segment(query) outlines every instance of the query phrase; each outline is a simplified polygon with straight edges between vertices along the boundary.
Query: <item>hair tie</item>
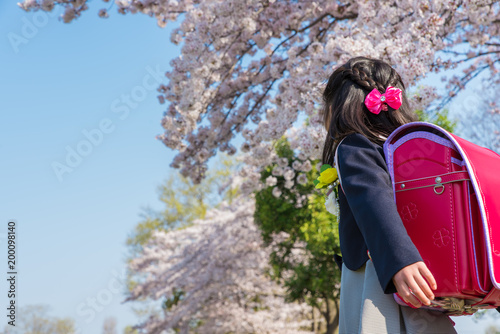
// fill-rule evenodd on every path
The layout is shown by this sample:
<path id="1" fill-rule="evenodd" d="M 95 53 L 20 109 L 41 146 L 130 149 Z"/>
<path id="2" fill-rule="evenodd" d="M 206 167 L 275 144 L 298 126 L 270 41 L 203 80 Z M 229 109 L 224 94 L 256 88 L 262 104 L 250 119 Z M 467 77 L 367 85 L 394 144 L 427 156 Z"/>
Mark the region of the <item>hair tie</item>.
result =
<path id="1" fill-rule="evenodd" d="M 375 88 L 367 95 L 364 102 L 369 111 L 375 114 L 379 114 L 381 110 L 387 110 L 387 105 L 396 110 L 401 106 L 402 102 L 402 93 L 401 89 L 390 86 L 389 85 L 386 89 L 385 93 L 382 94 Z"/>

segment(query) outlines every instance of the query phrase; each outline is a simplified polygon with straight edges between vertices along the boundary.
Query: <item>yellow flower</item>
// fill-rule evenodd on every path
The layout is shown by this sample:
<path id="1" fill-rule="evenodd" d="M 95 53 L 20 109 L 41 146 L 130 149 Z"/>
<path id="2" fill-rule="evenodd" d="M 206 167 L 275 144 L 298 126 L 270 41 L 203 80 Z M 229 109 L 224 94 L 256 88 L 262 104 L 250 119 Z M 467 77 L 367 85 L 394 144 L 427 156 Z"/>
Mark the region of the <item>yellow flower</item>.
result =
<path id="1" fill-rule="evenodd" d="M 319 189 L 329 184 L 334 182 L 338 178 L 338 174 L 336 169 L 332 167 L 330 167 L 321 172 L 319 177 L 317 179 L 318 183 L 316 184 L 315 188 Z"/>
<path id="2" fill-rule="evenodd" d="M 318 178 L 318 179 L 321 183 L 328 184 L 329 184 L 335 181 L 338 177 L 338 176 L 337 172 L 335 168 L 328 168 L 322 172 Z"/>
<path id="3" fill-rule="evenodd" d="M 316 189 L 320 189 L 324 186 L 327 185 L 320 182 L 318 182 L 315 187 Z"/>

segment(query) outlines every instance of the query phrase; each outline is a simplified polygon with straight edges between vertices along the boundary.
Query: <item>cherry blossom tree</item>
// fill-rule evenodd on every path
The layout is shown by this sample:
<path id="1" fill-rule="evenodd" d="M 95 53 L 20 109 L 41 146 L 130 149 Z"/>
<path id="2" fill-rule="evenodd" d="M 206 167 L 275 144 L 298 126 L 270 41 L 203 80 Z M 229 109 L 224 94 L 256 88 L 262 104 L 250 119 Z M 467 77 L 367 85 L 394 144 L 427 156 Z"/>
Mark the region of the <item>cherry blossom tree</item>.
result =
<path id="1" fill-rule="evenodd" d="M 192 225 L 177 230 L 153 232 L 151 239 L 142 249 L 142 253 L 130 262 L 129 269 L 143 275 L 143 280 L 137 283 L 125 301 L 132 301 L 144 299 L 160 300 L 162 311 L 152 314 L 140 324 L 135 327 L 145 333 L 160 333 L 164 330 L 174 329 L 181 333 L 195 332 L 202 333 L 310 333 L 311 321 L 307 318 L 312 312 L 311 308 L 303 303 L 285 303 L 284 289 L 271 280 L 268 274 L 270 247 L 264 247 L 260 231 L 253 221 L 255 206 L 255 198 L 240 196 L 229 205 L 226 201 L 217 208 L 209 210 L 204 219 L 195 220 Z"/>
<path id="2" fill-rule="evenodd" d="M 459 131 L 469 140 L 475 143 L 495 151 L 500 154 L 500 107 L 498 103 L 500 96 L 497 86 L 489 86 L 485 82 L 481 88 L 467 95 L 464 99 L 462 116 L 465 121 L 460 124 Z"/>
<path id="3" fill-rule="evenodd" d="M 404 0 L 345 1 L 275 0 L 115 0 L 116 10 L 122 14 L 145 14 L 155 18 L 158 25 L 163 28 L 170 21 L 180 21 L 180 26 L 171 34 L 171 42 L 182 45 L 182 54 L 171 61 L 172 70 L 166 73 L 169 81 L 159 86 L 159 103 L 168 103 L 161 123 L 166 131 L 157 137 L 167 146 L 179 152 L 171 164 L 198 183 L 204 177 L 208 161 L 218 150 L 233 154 L 239 149 L 248 153 L 247 167 L 243 172 L 247 179 L 243 189 L 249 191 L 262 188 L 258 172 L 276 160 L 272 142 L 286 133 L 301 115 L 309 118 L 308 125 L 290 133 L 293 147 L 312 160 L 319 158 L 324 131 L 321 126 L 320 92 L 326 79 L 334 67 L 354 56 L 363 55 L 386 60 L 400 73 L 407 86 L 412 87 L 428 73 L 460 68 L 464 71 L 447 79 L 447 95 L 437 96 L 434 87 L 426 87 L 410 98 L 415 109 L 426 109 L 435 98 L 439 97 L 438 110 L 480 73 L 488 73 L 491 85 L 499 85 L 498 64 L 500 60 L 500 3 L 492 0 L 434 0 L 430 1 Z M 62 6 L 61 20 L 68 23 L 75 20 L 90 7 L 88 0 L 25 0 L 18 5 L 25 10 L 52 10 Z M 246 140 L 237 148 L 232 140 L 239 133 Z M 100 17 L 109 17 L 107 8 L 99 11 Z"/>
<path id="4" fill-rule="evenodd" d="M 7 324 L 4 327 L 3 334 L 18 334 L 22 333 L 45 334 L 73 334 L 80 333 L 75 326 L 75 319 L 68 317 L 62 318 L 51 315 L 51 307 L 47 304 L 33 304 L 31 305 L 26 305 L 18 309 L 17 315 L 18 315 L 14 326 Z"/>
<path id="5" fill-rule="evenodd" d="M 166 180 L 159 185 L 157 189 L 159 200 L 163 206 L 162 210 L 155 210 L 149 207 L 144 208 L 141 214 L 142 218 L 129 235 L 125 243 L 129 249 L 129 257 L 134 258 L 141 249 L 142 245 L 146 243 L 150 237 L 152 232 L 160 230 L 167 231 L 180 228 L 191 224 L 193 220 L 205 217 L 206 212 L 211 208 L 216 207 L 223 200 L 230 202 L 238 196 L 237 189 L 231 187 L 231 176 L 238 168 L 235 157 L 229 157 L 224 154 L 219 154 L 215 162 L 216 167 L 208 171 L 207 176 L 198 184 L 193 184 L 192 180 L 184 177 L 178 173 L 170 173 Z M 129 277 L 129 284 L 133 284 L 133 277 Z"/>

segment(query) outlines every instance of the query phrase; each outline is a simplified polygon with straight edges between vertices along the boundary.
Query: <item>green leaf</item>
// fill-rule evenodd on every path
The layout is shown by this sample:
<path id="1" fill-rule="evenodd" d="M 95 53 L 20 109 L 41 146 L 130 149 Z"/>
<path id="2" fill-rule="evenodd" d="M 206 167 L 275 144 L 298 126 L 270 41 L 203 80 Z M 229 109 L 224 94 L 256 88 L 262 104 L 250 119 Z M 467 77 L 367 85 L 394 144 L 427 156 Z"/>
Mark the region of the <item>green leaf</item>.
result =
<path id="1" fill-rule="evenodd" d="M 324 164 L 321 166 L 320 173 L 322 173 L 324 171 L 329 168 L 332 168 L 332 166 L 328 164 Z"/>

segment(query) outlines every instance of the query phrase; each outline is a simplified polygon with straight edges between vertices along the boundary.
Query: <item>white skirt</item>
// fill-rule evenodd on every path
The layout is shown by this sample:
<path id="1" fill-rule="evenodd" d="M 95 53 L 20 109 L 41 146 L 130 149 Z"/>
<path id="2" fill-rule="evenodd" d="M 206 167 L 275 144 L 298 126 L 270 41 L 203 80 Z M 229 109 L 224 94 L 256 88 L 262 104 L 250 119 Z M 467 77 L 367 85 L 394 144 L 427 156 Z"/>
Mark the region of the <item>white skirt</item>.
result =
<path id="1" fill-rule="evenodd" d="M 356 271 L 349 270 L 344 263 L 342 267 L 339 320 L 339 334 L 350 334 L 367 333 L 371 334 L 382 333 L 456 333 L 453 322 L 441 312 L 423 309 L 415 309 L 397 304 L 392 294 L 384 294 L 377 277 L 372 261 L 368 260 L 365 265 Z"/>

